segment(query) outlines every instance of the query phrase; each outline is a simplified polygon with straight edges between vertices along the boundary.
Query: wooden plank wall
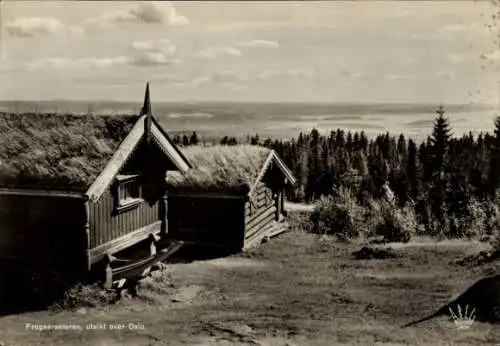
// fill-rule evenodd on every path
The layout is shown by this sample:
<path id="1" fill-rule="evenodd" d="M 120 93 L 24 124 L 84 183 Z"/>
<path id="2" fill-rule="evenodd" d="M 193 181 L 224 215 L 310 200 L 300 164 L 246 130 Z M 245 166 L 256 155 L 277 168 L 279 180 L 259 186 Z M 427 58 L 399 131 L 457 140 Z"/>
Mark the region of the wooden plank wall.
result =
<path id="1" fill-rule="evenodd" d="M 12 195 L 1 194 L 0 199 L 0 299 L 2 305 L 24 303 L 28 299 L 39 299 L 35 295 L 35 289 L 42 289 L 55 295 L 69 286 L 75 278 L 81 278 L 86 273 L 86 262 L 85 205 L 83 199 L 50 196 Z"/>
<path id="2" fill-rule="evenodd" d="M 93 248 L 123 236 L 133 231 L 141 228 L 160 220 L 160 200 L 151 204 L 145 201 L 135 208 L 118 214 L 114 213 L 114 196 L 109 187 L 97 203 L 90 203 L 89 207 L 90 237 L 90 248 Z"/>
<path id="3" fill-rule="evenodd" d="M 259 213 L 262 208 L 266 208 L 274 204 L 273 195 L 272 191 L 264 183 L 260 182 L 259 183 L 252 197 L 252 203 L 247 202 L 245 206 L 245 215 L 246 219 L 255 215 Z"/>
<path id="4" fill-rule="evenodd" d="M 265 184 L 260 182 L 251 200 L 246 203 L 245 208 L 245 239 L 248 239 L 259 233 L 260 231 L 269 226 L 275 221 L 277 211 L 275 202 L 272 191 Z"/>
<path id="5" fill-rule="evenodd" d="M 158 221 L 162 215 L 160 210 L 164 193 L 164 179 L 169 160 L 156 145 L 147 146 L 145 142 L 141 142 L 134 152 L 125 164 L 120 173 L 124 174 L 140 172 L 147 175 L 146 182 L 142 187 L 144 196 L 147 200 L 135 208 L 122 212 L 118 214 L 114 212 L 114 191 L 115 187 L 112 185 L 107 189 L 97 203 L 90 203 L 89 207 L 90 237 L 90 248 L 94 248 Z"/>
<path id="6" fill-rule="evenodd" d="M 85 222 L 85 213 L 84 200 L 64 197 L 17 195 L 0 195 L 0 257 L 14 256 L 28 258 L 46 258 L 50 260 L 63 260 L 69 263 L 74 259 L 78 261 L 84 259 L 86 239 L 84 226 Z"/>

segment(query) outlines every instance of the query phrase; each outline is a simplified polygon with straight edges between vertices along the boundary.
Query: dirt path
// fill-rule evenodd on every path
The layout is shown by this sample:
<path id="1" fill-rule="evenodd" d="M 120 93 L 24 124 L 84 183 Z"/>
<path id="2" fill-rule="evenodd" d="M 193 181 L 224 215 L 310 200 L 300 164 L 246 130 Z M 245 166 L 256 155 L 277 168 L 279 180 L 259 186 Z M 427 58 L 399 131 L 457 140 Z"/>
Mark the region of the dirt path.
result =
<path id="1" fill-rule="evenodd" d="M 285 203 L 285 209 L 291 211 L 308 212 L 312 212 L 314 209 L 314 205 L 312 204 L 292 203 L 289 202 Z"/>
<path id="2" fill-rule="evenodd" d="M 470 330 L 458 331 L 444 319 L 430 321 L 419 327 L 400 330 L 400 325 L 427 314 L 456 294 L 481 275 L 482 267 L 471 270 L 450 263 L 471 249 L 469 245 L 409 246 L 394 249 L 402 256 L 394 259 L 362 261 L 352 259 L 351 253 L 360 246 L 332 244 L 309 234 L 296 232 L 283 235 L 246 254 L 220 259 L 170 265 L 164 273 L 157 272 L 139 287 L 139 298 L 127 299 L 114 306 L 53 314 L 44 311 L 27 313 L 0 318 L 0 340 L 6 345 L 190 345 L 267 345 L 271 346 L 312 345 L 493 345 L 500 343 L 500 333 L 490 326 L 476 323 Z M 51 325 L 70 324 L 81 326 L 83 330 L 49 331 L 36 331 L 26 328 L 26 323 L 38 324 L 42 323 Z M 85 329 L 90 323 L 105 325 L 107 329 L 91 330 Z"/>

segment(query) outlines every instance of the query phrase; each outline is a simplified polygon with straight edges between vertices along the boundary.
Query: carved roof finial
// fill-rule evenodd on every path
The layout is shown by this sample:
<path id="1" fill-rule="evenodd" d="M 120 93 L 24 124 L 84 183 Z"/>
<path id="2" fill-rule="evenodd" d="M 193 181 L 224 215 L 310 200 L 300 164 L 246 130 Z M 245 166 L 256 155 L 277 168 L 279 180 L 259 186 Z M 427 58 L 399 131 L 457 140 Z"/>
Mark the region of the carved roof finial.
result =
<path id="1" fill-rule="evenodd" d="M 149 86 L 149 82 L 147 82 L 145 94 L 144 103 L 141 111 L 141 115 L 147 115 L 151 116 L 152 114 L 151 110 L 150 95 Z"/>

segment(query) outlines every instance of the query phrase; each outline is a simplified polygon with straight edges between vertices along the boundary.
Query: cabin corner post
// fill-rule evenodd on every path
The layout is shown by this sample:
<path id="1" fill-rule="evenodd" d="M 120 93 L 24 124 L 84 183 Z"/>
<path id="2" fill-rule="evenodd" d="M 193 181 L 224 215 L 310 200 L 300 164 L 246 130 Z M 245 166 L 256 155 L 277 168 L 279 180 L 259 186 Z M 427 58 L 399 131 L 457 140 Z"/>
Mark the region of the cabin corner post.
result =
<path id="1" fill-rule="evenodd" d="M 281 193 L 280 200 L 281 204 L 280 208 L 282 215 L 286 216 L 287 214 L 286 210 L 285 209 L 286 188 L 288 181 L 286 177 L 284 180 L 284 183 L 280 190 L 280 195 Z"/>
<path id="2" fill-rule="evenodd" d="M 86 267 L 87 271 L 91 271 L 91 263 L 90 248 L 91 244 L 90 235 L 90 210 L 89 203 L 90 203 L 88 198 L 86 198 L 84 204 L 84 221 L 85 243 L 85 251 Z"/>
<path id="3" fill-rule="evenodd" d="M 274 189 L 273 196 L 274 197 L 273 199 L 275 210 L 275 221 L 279 221 L 281 213 L 281 206 L 282 208 L 281 201 L 281 187 L 280 189 L 279 187 Z"/>
<path id="4" fill-rule="evenodd" d="M 160 236 L 162 237 L 166 237 L 169 231 L 168 222 L 168 195 L 167 191 L 165 191 L 161 199 L 160 204 L 160 209 L 161 207 L 160 214 L 161 221 L 160 232 Z"/>
<path id="5" fill-rule="evenodd" d="M 246 196 L 245 198 L 241 200 L 241 218 L 239 218 L 240 222 L 241 231 L 237 233 L 239 233 L 239 235 L 237 241 L 237 245 L 235 249 L 236 253 L 246 248 L 246 234 L 247 230 L 246 209 L 246 205 L 247 203 L 251 203 L 250 197 Z"/>

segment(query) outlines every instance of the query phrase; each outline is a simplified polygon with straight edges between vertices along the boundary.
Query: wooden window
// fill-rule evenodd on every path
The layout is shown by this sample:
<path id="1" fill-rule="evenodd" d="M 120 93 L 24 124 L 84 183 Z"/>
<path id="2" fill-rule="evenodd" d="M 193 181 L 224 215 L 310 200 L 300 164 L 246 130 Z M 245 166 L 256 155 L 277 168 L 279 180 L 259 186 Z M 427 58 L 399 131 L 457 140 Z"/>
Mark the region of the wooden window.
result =
<path id="1" fill-rule="evenodd" d="M 136 207 L 143 202 L 143 198 L 141 182 L 141 176 L 138 174 L 130 174 L 128 175 L 119 175 L 116 177 L 117 183 L 117 188 L 115 202 L 115 207 L 116 211 L 120 212 L 124 211 L 129 210 Z"/>

